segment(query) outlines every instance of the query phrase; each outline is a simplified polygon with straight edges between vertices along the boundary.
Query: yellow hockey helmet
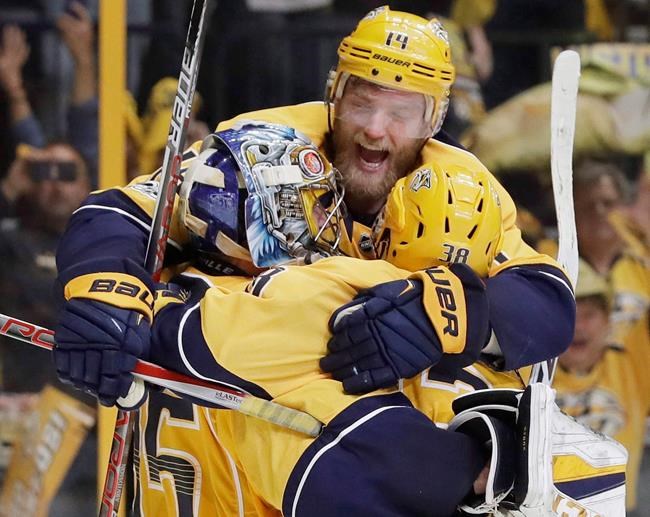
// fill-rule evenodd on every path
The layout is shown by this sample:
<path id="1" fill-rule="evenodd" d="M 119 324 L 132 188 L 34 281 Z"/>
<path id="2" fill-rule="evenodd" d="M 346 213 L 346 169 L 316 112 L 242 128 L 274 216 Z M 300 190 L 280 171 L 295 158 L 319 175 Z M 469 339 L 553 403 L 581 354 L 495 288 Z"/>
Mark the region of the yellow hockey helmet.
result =
<path id="1" fill-rule="evenodd" d="M 342 95 L 346 80 L 350 74 L 390 88 L 421 93 L 432 98 L 431 125 L 433 135 L 440 129 L 447 110 L 449 95 L 455 76 L 447 34 L 439 20 L 435 18 L 430 20 L 405 12 L 393 11 L 386 5 L 375 9 L 366 15 L 351 34 L 343 39 L 338 48 L 338 64 L 330 83 L 328 98 L 330 103 Z"/>
<path id="2" fill-rule="evenodd" d="M 397 181 L 373 227 L 373 238 L 378 256 L 401 268 L 413 271 L 424 269 L 437 265 L 458 262 L 466 263 L 480 276 L 486 277 L 490 267 L 502 244 L 503 230 L 500 201 L 490 179 L 489 173 L 483 169 L 477 171 L 458 166 L 444 167 L 429 163 Z"/>

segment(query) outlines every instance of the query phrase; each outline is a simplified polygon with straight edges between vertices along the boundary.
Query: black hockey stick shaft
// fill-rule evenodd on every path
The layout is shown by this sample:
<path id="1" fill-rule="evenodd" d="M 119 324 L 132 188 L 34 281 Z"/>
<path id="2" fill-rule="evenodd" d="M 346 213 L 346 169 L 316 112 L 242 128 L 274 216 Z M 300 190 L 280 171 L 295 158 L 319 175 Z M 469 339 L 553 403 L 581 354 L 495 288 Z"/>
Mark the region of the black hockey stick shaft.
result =
<path id="1" fill-rule="evenodd" d="M 168 140 L 166 144 L 158 195 L 152 219 L 152 225 L 146 254 L 145 267 L 152 275 L 155 281 L 159 280 L 162 269 L 176 191 L 180 180 L 180 169 L 183 148 L 191 111 L 205 35 L 205 23 L 207 7 L 211 0 L 194 1 L 183 56 L 176 95 L 173 106 Z M 117 514 L 123 489 L 128 458 L 133 431 L 135 413 L 118 409 L 99 512 L 100 517 L 113 517 Z M 201 4 L 199 9 L 197 3 Z"/>

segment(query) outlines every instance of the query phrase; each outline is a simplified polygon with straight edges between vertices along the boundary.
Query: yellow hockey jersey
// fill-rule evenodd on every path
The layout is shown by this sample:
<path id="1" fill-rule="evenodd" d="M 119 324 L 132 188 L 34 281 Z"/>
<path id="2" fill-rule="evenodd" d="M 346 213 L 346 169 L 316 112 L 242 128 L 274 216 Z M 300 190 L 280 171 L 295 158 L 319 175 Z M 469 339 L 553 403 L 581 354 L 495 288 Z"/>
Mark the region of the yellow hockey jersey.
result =
<path id="1" fill-rule="evenodd" d="M 74 215 L 60 246 L 57 258 L 60 269 L 72 267 L 90 256 L 106 256 L 129 257 L 136 263 L 143 262 L 146 237 L 158 190 L 157 173 L 150 177 L 137 178 L 128 187 L 93 193 Z M 176 460 L 169 464 L 157 464 L 162 474 L 153 474 L 159 457 L 176 457 L 184 450 L 189 464 L 215 461 L 220 453 L 207 450 L 197 434 L 187 432 L 193 426 L 203 428 L 206 443 L 212 441 L 210 425 L 200 412 L 190 412 L 186 403 L 185 425 L 173 426 L 172 409 L 162 409 L 156 414 L 142 411 L 138 449 L 144 459 L 139 464 L 140 487 L 149 504 L 145 500 L 137 502 L 145 515 L 212 515 L 219 509 L 203 501 L 202 491 L 214 489 L 205 487 L 200 491 L 186 488 L 184 493 L 192 493 L 192 499 L 181 497 L 186 503 L 181 504 L 173 491 L 179 488 L 172 471 Z M 277 367 L 285 377 L 283 381 L 262 380 L 261 395 L 268 389 L 278 401 L 314 412 L 325 421 L 354 399 L 341 393 L 340 385 L 316 372 L 317 360 L 316 353 L 278 358 L 278 363 L 268 362 L 262 364 L 234 347 L 218 359 L 246 376 L 251 368 L 244 365 L 246 358 L 259 367 Z M 524 243 L 515 222 L 515 208 L 511 198 L 495 179 L 495 184 L 501 199 L 505 233 L 503 248 L 489 275 L 494 276 L 506 269 L 529 265 L 546 267 L 545 276 L 551 275 L 559 282 L 566 282 L 556 263 L 547 256 L 537 253 Z M 308 135 L 318 146 L 323 147 L 327 128 L 326 110 L 322 103 L 308 103 L 300 105 L 246 114 L 239 118 L 266 120 L 295 127 Z M 424 147 L 420 163 L 435 160 L 439 163 L 461 165 L 471 168 L 484 168 L 471 153 L 436 140 L 430 140 Z M 354 280 L 346 289 L 347 297 L 329 305 L 313 328 L 320 330 L 318 358 L 324 353 L 329 313 L 354 297 L 355 289 L 394 279 L 391 273 L 381 277 L 365 271 L 357 274 L 368 278 Z M 177 202 L 173 210 L 166 264 L 183 266 L 188 235 L 180 220 Z M 226 454 L 221 454 L 222 472 L 231 472 L 231 481 L 223 483 L 224 491 L 238 493 L 238 483 L 244 501 L 254 501 L 263 491 L 263 482 L 239 483 Z M 307 302 L 304 297 L 311 287 L 311 280 L 305 279 L 305 284 L 299 282 L 287 292 L 297 296 L 306 321 L 313 321 L 310 308 L 324 309 L 324 302 L 312 296 Z M 344 251 L 351 255 L 372 259 L 372 253 L 366 253 L 370 229 L 355 222 L 353 242 Z M 281 336 L 288 335 L 283 326 L 302 327 L 294 305 L 290 312 L 284 311 L 275 324 Z M 229 335 L 246 327 L 233 329 L 228 320 L 224 320 L 224 328 L 211 327 L 205 334 Z M 184 153 L 184 168 L 197 155 L 198 143 Z M 271 318 L 265 308 L 249 317 L 250 323 Z M 313 390 L 319 396 L 303 397 L 288 388 L 303 383 L 302 394 Z M 301 370 L 306 364 L 310 364 L 310 383 L 300 378 Z M 250 507 L 244 505 L 228 506 L 226 511 L 248 512 Z M 238 416 L 231 412 L 215 411 L 218 416 L 237 421 Z M 259 344 L 271 338 L 272 331 L 268 330 L 258 335 Z M 200 475 L 193 480 L 211 478 L 210 469 L 200 469 Z M 264 498 L 277 504 L 278 494 L 274 495 L 265 489 Z M 246 435 L 252 437 L 254 427 L 264 423 L 246 424 Z M 269 471 L 253 466 L 259 477 L 268 476 Z M 217 314 L 221 304 L 206 301 Z M 253 503 L 256 512 L 266 506 L 258 501 Z M 237 454 L 231 453 L 235 466 L 241 467 Z M 236 289 L 231 285 L 221 288 L 224 293 Z M 284 336 L 280 341 L 283 347 L 291 342 Z M 221 130 L 234 122 L 230 121 L 219 126 Z M 233 310 L 232 317 L 241 315 L 240 310 Z M 157 432 L 167 445 L 155 438 Z M 378 271 L 387 265 L 376 265 Z"/>
<path id="2" fill-rule="evenodd" d="M 613 342 L 641 348 L 650 351 L 650 259 L 637 255 L 628 249 L 616 259 L 609 270 L 607 279 L 611 287 L 613 299 L 612 319 L 613 331 L 612 338 Z"/>
<path id="3" fill-rule="evenodd" d="M 137 430 L 134 436 L 134 467 L 139 484 L 134 505 L 138 515 L 162 517 L 217 516 L 256 517 L 278 515 L 276 511 L 252 493 L 247 478 L 226 448 L 222 445 L 209 408 L 193 404 L 165 390 L 161 392 L 155 389 L 150 391 L 148 401 L 139 409 Z M 243 290 L 250 280 L 245 277 L 217 277 L 224 292 L 232 290 Z M 211 284 L 211 279 L 189 267 L 184 273 Z"/>
<path id="4" fill-rule="evenodd" d="M 258 120 L 285 125 L 300 130 L 327 156 L 326 142 L 328 131 L 327 106 L 322 102 L 309 102 L 301 104 L 262 110 L 246 113 L 219 124 L 217 130 L 230 128 L 245 120 Z M 511 197 L 493 176 L 492 181 L 499 196 L 501 204 L 504 229 L 504 240 L 501 257 L 494 264 L 490 276 L 505 268 L 521 264 L 546 264 L 558 267 L 557 263 L 546 255 L 539 254 L 522 240 L 520 231 L 516 225 L 516 207 Z M 433 161 L 441 166 L 454 165 L 465 167 L 471 170 L 486 170 L 485 166 L 472 154 L 467 151 L 435 139 L 429 139 L 423 147 L 419 162 L 414 166 L 418 167 Z"/>
<path id="5" fill-rule="evenodd" d="M 220 277 L 210 277 L 213 287 L 205 291 L 198 304 L 192 302 L 174 309 L 181 312 L 163 314 L 163 323 L 175 328 L 181 323 L 173 343 L 152 345 L 152 360 L 164 364 L 175 361 L 174 356 L 181 357 L 187 371 L 202 378 L 239 383 L 238 387 L 283 405 L 307 412 L 326 424 L 363 396 L 345 395 L 341 384 L 320 371 L 319 360 L 327 351 L 328 332 L 327 323 L 333 311 L 350 300 L 361 290 L 383 282 L 406 278 L 413 274 L 381 261 L 366 261 L 343 257 L 332 257 L 308 266 L 277 266 L 250 282 L 245 293 L 220 284 Z M 241 472 L 245 472 L 253 495 L 280 510 L 287 479 L 313 438 L 232 411 L 212 410 L 211 415 L 219 445 L 226 449 Z M 415 406 L 436 423 L 444 425 L 452 418 L 451 402 L 458 395 L 474 389 L 493 387 L 524 388 L 524 381 L 518 372 L 496 372 L 486 365 L 478 363 L 467 368 L 456 379 L 446 379 L 433 369 L 405 383 L 404 392 Z M 388 394 L 392 390 L 382 390 L 368 395 Z"/>

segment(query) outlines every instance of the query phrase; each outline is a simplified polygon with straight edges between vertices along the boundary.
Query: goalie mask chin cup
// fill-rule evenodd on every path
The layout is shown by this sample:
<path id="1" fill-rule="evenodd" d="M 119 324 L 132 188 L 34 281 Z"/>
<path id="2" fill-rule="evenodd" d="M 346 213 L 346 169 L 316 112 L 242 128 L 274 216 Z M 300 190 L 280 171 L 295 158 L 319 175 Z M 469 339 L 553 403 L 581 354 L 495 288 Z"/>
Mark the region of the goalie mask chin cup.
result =
<path id="1" fill-rule="evenodd" d="M 186 173 L 181 189 L 182 217 L 184 224 L 202 251 L 220 253 L 230 257 L 248 260 L 260 268 L 297 261 L 304 261 L 305 256 L 337 254 L 341 234 L 342 214 L 342 193 L 338 192 L 336 182 L 337 172 L 307 137 L 288 127 L 252 121 L 245 121 L 232 128 L 210 135 L 204 142 L 201 153 Z"/>

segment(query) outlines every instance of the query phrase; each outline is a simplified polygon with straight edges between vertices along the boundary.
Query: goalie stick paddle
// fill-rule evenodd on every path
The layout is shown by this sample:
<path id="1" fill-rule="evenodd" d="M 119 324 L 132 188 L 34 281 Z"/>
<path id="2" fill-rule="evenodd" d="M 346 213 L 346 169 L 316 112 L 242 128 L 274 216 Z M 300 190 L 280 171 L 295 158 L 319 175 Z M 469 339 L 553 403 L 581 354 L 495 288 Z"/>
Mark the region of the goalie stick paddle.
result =
<path id="1" fill-rule="evenodd" d="M 580 72 L 580 58 L 578 53 L 572 50 L 565 50 L 560 53 L 554 63 L 552 79 L 551 108 L 551 170 L 558 234 L 558 253 L 557 260 L 565 270 L 574 287 L 577 283 L 579 259 L 573 195 L 573 173 L 572 166 L 578 87 Z M 531 374 L 530 382 L 543 382 L 550 385 L 554 375 L 557 357 L 534 365 Z"/>
<path id="2" fill-rule="evenodd" d="M 145 269 L 152 274 L 154 281 L 158 281 L 163 267 L 164 258 L 176 191 L 180 180 L 180 168 L 187 129 L 189 122 L 205 35 L 205 26 L 206 12 L 211 0 L 202 0 L 200 9 L 197 8 L 197 0 L 194 0 L 181 66 L 176 94 L 172 110 L 169 134 L 165 150 L 159 187 L 145 259 Z M 122 493 L 134 426 L 134 413 L 118 409 L 99 513 L 100 517 L 112 517 L 117 514 Z"/>
<path id="3" fill-rule="evenodd" d="M 310 436 L 317 436 L 323 424 L 307 413 L 289 408 L 267 400 L 261 399 L 230 385 L 212 381 L 202 380 L 169 370 L 144 360 L 138 360 L 133 373 L 136 377 L 155 385 L 167 388 L 178 393 L 194 397 L 228 409 L 236 410 L 245 414 L 263 419 Z M 51 351 L 55 345 L 53 331 L 26 321 L 0 314 L 0 334 Z"/>

